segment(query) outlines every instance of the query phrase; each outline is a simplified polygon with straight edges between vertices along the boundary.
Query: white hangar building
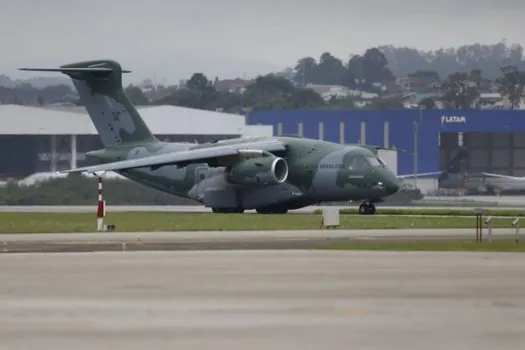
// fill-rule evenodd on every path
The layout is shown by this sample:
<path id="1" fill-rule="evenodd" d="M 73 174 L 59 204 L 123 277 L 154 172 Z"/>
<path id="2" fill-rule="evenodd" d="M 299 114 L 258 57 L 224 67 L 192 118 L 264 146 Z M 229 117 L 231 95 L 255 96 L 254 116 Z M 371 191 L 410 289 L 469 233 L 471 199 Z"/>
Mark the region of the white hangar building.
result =
<path id="1" fill-rule="evenodd" d="M 87 165 L 82 153 L 92 150 L 103 148 L 95 128 L 84 107 L 71 106 L 46 106 L 40 107 L 13 105 L 0 105 L 0 175 L 0 179 L 25 177 L 36 172 L 53 172 Z M 183 141 L 201 143 L 215 140 L 247 136 L 272 136 L 274 127 L 263 125 L 246 125 L 244 116 L 240 115 L 193 109 L 166 105 L 168 106 L 157 106 L 137 107 L 146 124 L 159 139 L 170 141 Z"/>

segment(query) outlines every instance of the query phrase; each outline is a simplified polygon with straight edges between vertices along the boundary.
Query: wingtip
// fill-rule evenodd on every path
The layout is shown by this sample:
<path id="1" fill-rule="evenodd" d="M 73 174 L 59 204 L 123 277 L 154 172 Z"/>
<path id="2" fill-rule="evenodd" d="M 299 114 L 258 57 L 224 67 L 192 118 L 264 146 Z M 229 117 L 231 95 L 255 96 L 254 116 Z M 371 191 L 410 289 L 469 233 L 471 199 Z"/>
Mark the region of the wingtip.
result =
<path id="1" fill-rule="evenodd" d="M 85 172 L 85 170 L 78 168 L 71 168 L 73 169 L 61 170 L 58 172 L 63 173 L 68 173 L 66 174 L 75 173 L 80 173 Z"/>

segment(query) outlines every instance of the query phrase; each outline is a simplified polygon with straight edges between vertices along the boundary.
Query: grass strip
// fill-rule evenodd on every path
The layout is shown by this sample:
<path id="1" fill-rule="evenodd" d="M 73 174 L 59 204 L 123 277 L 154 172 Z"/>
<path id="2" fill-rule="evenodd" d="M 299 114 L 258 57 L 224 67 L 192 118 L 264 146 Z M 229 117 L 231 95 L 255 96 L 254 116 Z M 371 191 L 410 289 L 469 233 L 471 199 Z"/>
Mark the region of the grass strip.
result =
<path id="1" fill-rule="evenodd" d="M 475 216 L 474 208 L 470 209 L 459 208 L 455 209 L 433 209 L 389 208 L 381 208 L 379 205 L 376 210 L 376 215 L 406 215 L 429 216 Z M 484 216 L 511 217 L 525 216 L 525 208 L 522 210 L 512 209 L 504 210 L 485 209 Z M 340 215 L 360 215 L 357 208 L 349 208 L 340 210 Z M 321 214 L 321 209 L 317 209 L 313 214 Z"/>
<path id="2" fill-rule="evenodd" d="M 108 213 L 105 219 L 105 224 L 115 224 L 117 232 L 185 231 L 229 231 L 252 230 L 310 230 L 321 229 L 321 215 L 304 214 L 269 215 L 253 214 L 176 213 L 168 212 L 125 212 L 123 213 Z M 75 232 L 92 232 L 96 230 L 96 215 L 91 213 L 42 213 L 0 212 L 0 233 L 52 233 Z M 339 229 L 399 229 L 466 228 L 475 229 L 475 218 L 463 217 L 430 217 L 385 216 L 341 215 Z M 512 218 L 504 218 L 493 221 L 493 228 L 511 228 Z"/>
<path id="3" fill-rule="evenodd" d="M 508 239 L 498 239 L 491 242 L 485 241 L 479 243 L 474 240 L 403 240 L 381 241 L 363 241 L 357 240 L 352 242 L 336 243 L 332 243 L 319 246 L 319 249 L 338 250 L 361 250 L 384 251 L 437 251 L 435 252 L 450 251 L 479 252 L 525 252 L 525 243 L 517 244 L 514 240 Z"/>

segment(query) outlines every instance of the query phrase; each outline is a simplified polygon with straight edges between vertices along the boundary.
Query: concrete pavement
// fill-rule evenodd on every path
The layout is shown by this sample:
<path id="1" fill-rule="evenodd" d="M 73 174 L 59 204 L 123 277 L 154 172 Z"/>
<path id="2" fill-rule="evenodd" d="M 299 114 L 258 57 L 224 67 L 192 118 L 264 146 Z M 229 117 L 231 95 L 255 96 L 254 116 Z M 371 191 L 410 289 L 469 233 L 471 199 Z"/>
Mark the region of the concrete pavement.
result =
<path id="1" fill-rule="evenodd" d="M 129 349 L 216 349 L 220 350 L 343 349 L 379 350 L 416 349 L 439 350 L 445 349 L 508 350 L 521 349 L 525 340 L 524 326 L 525 254 L 457 253 L 284 251 L 231 252 L 151 252 L 0 255 L 0 349 Z"/>
<path id="2" fill-rule="evenodd" d="M 316 230 L 306 231 L 302 230 L 262 231 L 228 231 L 156 232 L 103 232 L 81 233 L 64 233 L 6 234 L 0 234 L 0 253 L 25 252 L 52 252 L 116 250 L 204 250 L 273 249 L 301 249 L 318 247 L 321 243 L 339 242 L 355 239 L 377 240 L 398 239 L 475 239 L 476 235 L 475 228 L 470 229 L 446 229 L 374 230 Z M 504 237 L 514 237 L 515 231 L 511 228 L 506 229 L 493 229 L 493 238 Z M 484 230 L 485 238 L 488 233 Z"/>

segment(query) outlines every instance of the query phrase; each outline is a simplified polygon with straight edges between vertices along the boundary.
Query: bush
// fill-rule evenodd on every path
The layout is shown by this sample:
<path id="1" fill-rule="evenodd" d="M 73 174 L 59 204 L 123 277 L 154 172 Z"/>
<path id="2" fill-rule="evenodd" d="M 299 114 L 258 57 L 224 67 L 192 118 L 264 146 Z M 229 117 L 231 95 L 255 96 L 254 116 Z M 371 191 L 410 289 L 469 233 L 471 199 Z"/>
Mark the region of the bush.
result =
<path id="1" fill-rule="evenodd" d="M 10 182 L 4 187 L 0 187 L 0 205 L 93 205 L 97 203 L 97 194 L 98 184 L 96 178 L 87 178 L 80 176 L 69 175 L 67 178 L 55 179 L 43 182 L 33 186 L 20 186 L 15 182 Z M 108 205 L 194 205 L 198 204 L 197 202 L 167 194 L 144 186 L 132 181 L 111 179 L 104 179 L 103 187 L 104 189 L 104 198 Z"/>

